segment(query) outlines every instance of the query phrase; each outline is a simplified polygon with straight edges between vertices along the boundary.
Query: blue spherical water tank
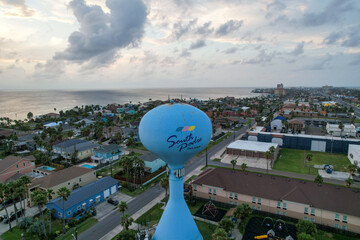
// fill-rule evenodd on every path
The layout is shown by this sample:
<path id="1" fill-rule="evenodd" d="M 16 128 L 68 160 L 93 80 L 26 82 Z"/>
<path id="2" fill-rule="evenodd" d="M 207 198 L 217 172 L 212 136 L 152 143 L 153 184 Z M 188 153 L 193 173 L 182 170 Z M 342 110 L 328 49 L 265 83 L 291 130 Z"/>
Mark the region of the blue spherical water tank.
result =
<path id="1" fill-rule="evenodd" d="M 204 112 L 188 104 L 176 104 L 170 103 L 155 108 L 145 114 L 140 123 L 139 128 L 139 136 L 141 141 L 146 148 L 167 162 L 171 169 L 178 169 L 183 167 L 186 161 L 195 155 L 207 146 L 211 138 L 212 132 L 212 128 L 211 121 Z"/>

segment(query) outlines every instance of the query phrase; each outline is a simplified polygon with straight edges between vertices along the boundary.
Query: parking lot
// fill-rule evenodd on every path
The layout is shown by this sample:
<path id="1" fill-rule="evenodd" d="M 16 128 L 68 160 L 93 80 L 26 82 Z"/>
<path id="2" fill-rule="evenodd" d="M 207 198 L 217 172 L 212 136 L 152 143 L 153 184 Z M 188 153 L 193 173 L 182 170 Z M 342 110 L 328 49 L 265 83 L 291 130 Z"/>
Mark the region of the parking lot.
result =
<path id="1" fill-rule="evenodd" d="M 114 211 L 117 211 L 117 206 L 115 206 L 111 204 L 106 201 L 105 201 L 96 206 L 97 214 L 95 217 L 96 219 L 100 220 L 109 214 Z M 111 198 L 118 201 L 120 203 L 121 201 L 128 202 L 132 199 L 132 198 L 120 192 L 117 192 L 112 195 L 108 198 Z"/>

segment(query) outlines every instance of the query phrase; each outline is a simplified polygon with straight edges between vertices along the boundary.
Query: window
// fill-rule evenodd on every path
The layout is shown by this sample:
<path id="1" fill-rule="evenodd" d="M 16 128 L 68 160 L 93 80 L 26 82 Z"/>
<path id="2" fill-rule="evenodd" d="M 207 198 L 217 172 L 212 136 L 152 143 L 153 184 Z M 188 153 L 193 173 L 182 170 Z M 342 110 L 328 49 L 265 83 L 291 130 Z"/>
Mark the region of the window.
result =
<path id="1" fill-rule="evenodd" d="M 310 218 L 310 222 L 315 223 L 315 219 L 314 218 Z"/>
<path id="2" fill-rule="evenodd" d="M 252 197 L 252 203 L 256 203 L 256 197 Z"/>
<path id="3" fill-rule="evenodd" d="M 282 212 L 284 213 L 281 215 L 286 216 L 286 212 Z"/>
<path id="4" fill-rule="evenodd" d="M 211 200 L 211 196 L 209 196 L 209 200 Z"/>
<path id="5" fill-rule="evenodd" d="M 23 166 L 25 166 L 25 163 L 23 163 Z"/>
<path id="6" fill-rule="evenodd" d="M 230 191 L 229 198 L 233 198 L 233 193 L 231 192 Z"/>
<path id="7" fill-rule="evenodd" d="M 252 206 L 252 209 L 255 210 L 256 209 L 255 206 Z"/>
<path id="8" fill-rule="evenodd" d="M 315 216 L 315 209 L 313 208 L 311 208 L 311 215 L 314 216 Z"/>
<path id="9" fill-rule="evenodd" d="M 343 215 L 343 220 L 341 220 L 345 223 L 347 223 L 347 216 L 345 215 Z"/>
<path id="10" fill-rule="evenodd" d="M 209 188 L 209 194 L 213 193 L 212 192 L 211 188 Z"/>
<path id="11" fill-rule="evenodd" d="M 232 205 L 234 203 L 231 201 L 228 202 Z"/>
<path id="12" fill-rule="evenodd" d="M 261 207 L 259 205 L 257 208 L 258 211 L 261 211 Z"/>
<path id="13" fill-rule="evenodd" d="M 236 202 L 234 202 L 235 206 L 237 206 L 239 204 Z"/>
<path id="14" fill-rule="evenodd" d="M 347 230 L 347 226 L 343 225 L 341 227 L 342 230 Z"/>
<path id="15" fill-rule="evenodd" d="M 338 229 L 339 228 L 339 224 L 334 224 L 334 227 Z"/>
<path id="16" fill-rule="evenodd" d="M 302 219 L 307 220 L 308 220 L 308 217 L 305 217 Z"/>
<path id="17" fill-rule="evenodd" d="M 96 196 L 96 200 L 95 200 L 97 204 L 100 200 L 100 196 Z"/>
<path id="18" fill-rule="evenodd" d="M 70 215 L 71 215 L 71 210 L 69 210 L 67 214 Z"/>
<path id="19" fill-rule="evenodd" d="M 281 208 L 281 202 L 277 202 L 277 208 Z"/>
<path id="20" fill-rule="evenodd" d="M 237 201 L 238 197 L 238 194 L 236 192 L 235 194 L 235 198 Z"/>
<path id="21" fill-rule="evenodd" d="M 58 216 L 61 217 L 62 217 L 62 213 L 60 212 L 58 212 Z"/>
<path id="22" fill-rule="evenodd" d="M 79 182 L 81 182 L 81 178 L 79 178 Z"/>
<path id="23" fill-rule="evenodd" d="M 80 204 L 77 208 L 77 210 L 80 210 L 81 208 Z"/>
<path id="24" fill-rule="evenodd" d="M 193 195 L 196 199 L 197 195 L 195 192 Z"/>
<path id="25" fill-rule="evenodd" d="M 194 191 L 197 191 L 197 185 L 194 185 Z"/>
<path id="26" fill-rule="evenodd" d="M 304 214 L 308 214 L 308 207 L 305 207 L 304 210 Z"/>
<path id="27" fill-rule="evenodd" d="M 213 194 L 216 195 L 216 189 L 213 189 Z"/>
<path id="28" fill-rule="evenodd" d="M 70 185 L 70 182 L 68 182 L 68 185 Z"/>
<path id="29" fill-rule="evenodd" d="M 16 168 L 18 168 L 18 164 L 16 164 Z"/>
<path id="30" fill-rule="evenodd" d="M 283 203 L 283 209 L 285 209 L 286 211 L 287 207 L 287 203 Z"/>
<path id="31" fill-rule="evenodd" d="M 340 215 L 336 213 L 335 216 L 335 221 L 340 221 Z"/>
<path id="32" fill-rule="evenodd" d="M 213 197 L 213 201 L 216 201 L 216 197 Z"/>
<path id="33" fill-rule="evenodd" d="M 276 211 L 276 214 L 280 215 L 280 211 Z"/>
<path id="34" fill-rule="evenodd" d="M 258 198 L 258 204 L 261 204 L 261 198 Z"/>

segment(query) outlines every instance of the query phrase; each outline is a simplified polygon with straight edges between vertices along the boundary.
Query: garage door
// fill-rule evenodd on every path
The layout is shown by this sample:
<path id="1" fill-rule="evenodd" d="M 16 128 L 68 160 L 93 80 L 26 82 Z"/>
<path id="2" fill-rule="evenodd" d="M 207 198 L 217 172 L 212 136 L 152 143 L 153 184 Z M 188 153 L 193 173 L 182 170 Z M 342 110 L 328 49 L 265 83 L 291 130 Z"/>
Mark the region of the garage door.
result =
<path id="1" fill-rule="evenodd" d="M 325 152 L 326 146 L 326 142 L 324 141 L 317 141 L 313 140 L 311 143 L 311 151 L 316 151 Z"/>
<path id="2" fill-rule="evenodd" d="M 115 193 L 116 191 L 116 186 L 112 186 L 111 189 L 111 194 Z"/>
<path id="3" fill-rule="evenodd" d="M 104 191 L 104 198 L 108 197 L 110 194 L 110 193 L 109 189 L 108 189 Z"/>
<path id="4" fill-rule="evenodd" d="M 252 135 L 248 136 L 248 141 L 258 141 L 258 140 L 257 136 L 250 136 Z"/>
<path id="5" fill-rule="evenodd" d="M 282 146 L 283 144 L 283 139 L 281 138 L 272 138 L 272 143 L 276 143 L 280 145 L 278 146 Z"/>

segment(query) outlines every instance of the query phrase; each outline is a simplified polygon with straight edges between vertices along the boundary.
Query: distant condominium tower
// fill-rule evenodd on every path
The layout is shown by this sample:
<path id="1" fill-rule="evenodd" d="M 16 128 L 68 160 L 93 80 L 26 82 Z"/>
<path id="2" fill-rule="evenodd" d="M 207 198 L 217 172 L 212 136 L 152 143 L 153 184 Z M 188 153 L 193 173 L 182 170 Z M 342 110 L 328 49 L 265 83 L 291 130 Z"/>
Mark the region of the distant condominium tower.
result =
<path id="1" fill-rule="evenodd" d="M 282 82 L 281 84 L 277 84 L 277 88 L 274 90 L 274 94 L 278 96 L 283 96 L 287 93 L 286 92 L 284 88 Z"/>

